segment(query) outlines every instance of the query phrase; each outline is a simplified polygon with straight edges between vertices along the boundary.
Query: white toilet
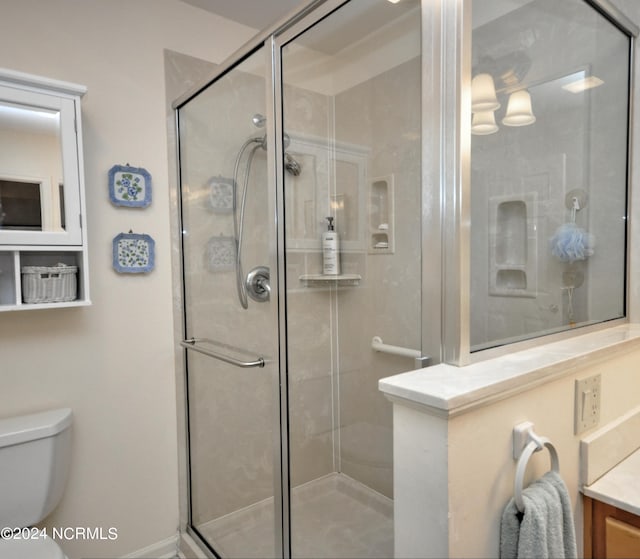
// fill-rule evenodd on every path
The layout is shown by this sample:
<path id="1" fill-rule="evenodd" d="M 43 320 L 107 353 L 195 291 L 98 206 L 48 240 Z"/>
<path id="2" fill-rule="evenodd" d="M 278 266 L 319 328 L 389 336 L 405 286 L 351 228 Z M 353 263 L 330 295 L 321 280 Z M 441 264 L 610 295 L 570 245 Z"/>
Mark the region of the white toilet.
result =
<path id="1" fill-rule="evenodd" d="M 27 530 L 52 512 L 61 499 L 69 470 L 72 412 L 67 408 L 0 420 L 0 537 L 0 559 L 67 559 L 54 539 L 40 530 Z M 8 529 L 19 530 L 12 536 L 8 537 Z"/>

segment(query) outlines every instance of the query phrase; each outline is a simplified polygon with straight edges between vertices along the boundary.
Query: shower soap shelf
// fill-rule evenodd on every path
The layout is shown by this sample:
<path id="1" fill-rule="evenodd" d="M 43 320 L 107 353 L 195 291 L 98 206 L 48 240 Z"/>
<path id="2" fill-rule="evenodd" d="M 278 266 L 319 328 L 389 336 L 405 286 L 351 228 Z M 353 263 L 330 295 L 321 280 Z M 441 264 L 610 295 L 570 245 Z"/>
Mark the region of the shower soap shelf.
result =
<path id="1" fill-rule="evenodd" d="M 299 276 L 299 280 L 307 287 L 325 287 L 334 284 L 340 286 L 358 286 L 362 278 L 359 274 L 345 274 L 335 275 L 309 274 Z"/>

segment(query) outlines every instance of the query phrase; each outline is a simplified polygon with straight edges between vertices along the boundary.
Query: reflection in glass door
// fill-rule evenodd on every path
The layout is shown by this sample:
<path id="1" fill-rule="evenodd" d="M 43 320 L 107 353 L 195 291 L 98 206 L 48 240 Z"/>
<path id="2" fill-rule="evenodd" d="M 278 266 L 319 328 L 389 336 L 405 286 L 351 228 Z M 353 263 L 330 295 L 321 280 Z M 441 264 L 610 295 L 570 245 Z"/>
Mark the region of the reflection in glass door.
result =
<path id="1" fill-rule="evenodd" d="M 273 491 L 279 487 L 280 473 L 274 465 L 279 454 L 277 421 L 278 375 L 278 324 L 270 289 L 270 271 L 275 269 L 273 202 L 269 201 L 265 125 L 265 51 L 261 49 L 228 71 L 178 110 L 183 238 L 185 336 L 188 402 L 191 528 L 217 555 L 233 558 L 281 556 L 281 510 Z"/>
<path id="2" fill-rule="evenodd" d="M 421 264 L 421 171 L 420 2 L 409 0 L 395 5 L 385 0 L 352 0 L 304 31 L 297 28 L 282 37 L 282 102 L 283 128 L 290 140 L 288 153 L 299 162 L 300 174 L 284 173 L 289 440 L 291 557 L 393 557 L 393 474 L 391 405 L 376 388 L 380 378 L 413 368 L 413 359 L 373 351 L 373 338 L 420 352 Z M 331 217 L 339 237 L 339 274 L 326 273 L 322 237 L 328 224 Z"/>

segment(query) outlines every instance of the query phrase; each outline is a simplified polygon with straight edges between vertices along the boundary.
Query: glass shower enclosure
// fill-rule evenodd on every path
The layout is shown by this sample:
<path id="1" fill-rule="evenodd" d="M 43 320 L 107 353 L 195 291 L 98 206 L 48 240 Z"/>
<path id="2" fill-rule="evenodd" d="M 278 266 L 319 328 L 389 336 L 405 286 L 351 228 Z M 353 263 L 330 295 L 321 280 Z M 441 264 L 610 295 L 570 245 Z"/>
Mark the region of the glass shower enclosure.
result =
<path id="1" fill-rule="evenodd" d="M 393 489 L 391 404 L 377 391 L 378 378 L 414 368 L 421 360 L 421 108 L 420 3 L 416 0 L 393 4 L 386 0 L 316 1 L 295 17 L 257 39 L 220 67 L 207 85 L 177 101 L 183 272 L 185 370 L 187 381 L 190 508 L 189 530 L 213 555 L 224 557 L 393 557 Z M 332 220 L 338 237 L 338 270 L 326 270 L 323 236 Z"/>
<path id="2" fill-rule="evenodd" d="M 537 337 L 560 337 L 627 321 L 629 123 L 635 29 L 605 0 L 518 0 L 481 2 L 437 0 L 314 0 L 284 21 L 263 32 L 216 69 L 208 82 L 176 101 L 180 189 L 183 337 L 188 433 L 189 532 L 212 557 L 392 557 L 394 548 L 392 429 L 391 405 L 378 390 L 378 379 L 434 363 L 464 364 L 534 344 Z M 324 242 L 331 227 L 340 243 Z"/>

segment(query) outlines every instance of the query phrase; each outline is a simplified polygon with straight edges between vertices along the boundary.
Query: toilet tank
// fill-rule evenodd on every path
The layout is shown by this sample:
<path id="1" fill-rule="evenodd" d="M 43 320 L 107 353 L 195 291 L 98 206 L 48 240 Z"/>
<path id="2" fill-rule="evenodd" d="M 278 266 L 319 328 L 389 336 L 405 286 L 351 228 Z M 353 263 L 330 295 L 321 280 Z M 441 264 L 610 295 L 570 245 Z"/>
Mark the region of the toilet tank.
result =
<path id="1" fill-rule="evenodd" d="M 0 527 L 9 527 L 16 528 L 34 525 L 48 515 L 60 501 L 65 486 L 70 459 L 70 447 L 72 411 L 66 408 L 4 419 L 0 419 Z"/>

